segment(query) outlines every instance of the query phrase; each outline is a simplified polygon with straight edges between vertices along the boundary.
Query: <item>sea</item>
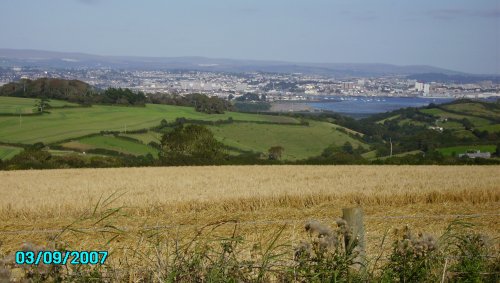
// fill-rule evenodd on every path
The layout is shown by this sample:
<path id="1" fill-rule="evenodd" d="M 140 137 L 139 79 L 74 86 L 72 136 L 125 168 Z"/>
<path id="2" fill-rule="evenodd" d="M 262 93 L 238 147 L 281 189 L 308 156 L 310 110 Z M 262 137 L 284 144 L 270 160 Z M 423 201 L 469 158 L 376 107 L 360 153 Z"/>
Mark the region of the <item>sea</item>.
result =
<path id="1" fill-rule="evenodd" d="M 337 96 L 333 97 L 322 97 L 322 102 L 316 102 L 306 103 L 312 108 L 317 110 L 330 111 L 358 118 L 366 117 L 374 114 L 387 112 L 408 107 L 420 107 L 429 105 L 430 103 L 439 104 L 450 102 L 454 100 L 453 98 L 438 98 L 416 97 L 351 97 L 340 97 Z"/>

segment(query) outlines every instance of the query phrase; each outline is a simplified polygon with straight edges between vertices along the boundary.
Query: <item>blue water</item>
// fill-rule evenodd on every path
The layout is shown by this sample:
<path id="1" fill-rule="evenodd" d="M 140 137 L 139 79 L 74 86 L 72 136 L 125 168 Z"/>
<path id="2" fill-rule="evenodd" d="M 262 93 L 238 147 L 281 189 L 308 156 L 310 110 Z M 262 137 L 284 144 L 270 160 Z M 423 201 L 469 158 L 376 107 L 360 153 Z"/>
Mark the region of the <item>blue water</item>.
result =
<path id="1" fill-rule="evenodd" d="M 329 97 L 332 101 L 309 103 L 307 104 L 316 109 L 331 111 L 344 114 L 359 115 L 366 115 L 386 112 L 408 107 L 420 107 L 429 105 L 430 103 L 439 104 L 450 102 L 455 99 L 449 98 L 420 98 L 414 97 L 410 98 L 398 97 Z"/>

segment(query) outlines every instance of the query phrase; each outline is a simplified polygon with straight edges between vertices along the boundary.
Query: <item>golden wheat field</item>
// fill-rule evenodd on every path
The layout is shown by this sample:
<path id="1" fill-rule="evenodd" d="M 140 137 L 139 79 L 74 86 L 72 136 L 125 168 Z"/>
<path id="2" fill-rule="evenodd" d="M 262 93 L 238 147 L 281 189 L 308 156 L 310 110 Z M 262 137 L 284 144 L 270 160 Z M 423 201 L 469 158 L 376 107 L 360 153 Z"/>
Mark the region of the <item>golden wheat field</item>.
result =
<path id="1" fill-rule="evenodd" d="M 210 223 L 230 222 L 224 225 L 230 233 L 236 226 L 239 233 L 249 241 L 259 241 L 280 227 L 284 227 L 283 237 L 290 245 L 300 240 L 303 223 L 309 219 L 318 219 L 331 225 L 340 215 L 343 207 L 361 206 L 364 210 L 368 253 L 376 250 L 384 234 L 407 225 L 416 230 L 439 234 L 452 219 L 459 217 L 477 225 L 479 230 L 494 237 L 500 236 L 500 166 L 228 166 L 214 167 L 123 168 L 115 169 L 84 169 L 13 171 L 0 172 L 0 255 L 13 252 L 26 242 L 44 246 L 53 245 L 55 239 L 74 249 L 107 249 L 115 252 L 114 260 L 122 259 L 131 247 L 140 247 L 146 230 L 164 234 L 168 237 L 187 237 L 198 228 Z"/>

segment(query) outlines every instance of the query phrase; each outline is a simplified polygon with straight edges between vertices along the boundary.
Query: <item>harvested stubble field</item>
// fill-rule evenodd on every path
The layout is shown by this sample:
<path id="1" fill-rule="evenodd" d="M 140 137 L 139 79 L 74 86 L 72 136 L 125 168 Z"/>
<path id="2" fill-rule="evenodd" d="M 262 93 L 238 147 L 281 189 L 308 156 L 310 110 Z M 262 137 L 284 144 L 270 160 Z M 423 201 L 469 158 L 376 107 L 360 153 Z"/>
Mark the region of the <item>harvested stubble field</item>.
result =
<path id="1" fill-rule="evenodd" d="M 24 241 L 47 246 L 55 239 L 76 250 L 104 249 L 115 251 L 112 260 L 122 259 L 131 250 L 143 248 L 145 231 L 154 231 L 169 237 L 189 237 L 198 228 L 209 223 L 234 220 L 239 222 L 237 231 L 249 242 L 257 242 L 270 237 L 281 226 L 286 224 L 282 240 L 293 245 L 301 239 L 304 221 L 318 218 L 331 225 L 340 215 L 343 207 L 360 205 L 364 208 L 368 256 L 378 250 L 384 233 L 409 225 L 416 230 L 439 234 L 456 215 L 482 214 L 465 219 L 478 225 L 477 229 L 495 238 L 500 235 L 499 207 L 500 203 L 500 166 L 494 166 L 238 166 L 209 167 L 126 168 L 112 169 L 85 169 L 14 171 L 0 172 L 0 255 L 16 251 Z M 236 224 L 226 224 L 218 230 L 222 234 L 232 232 Z M 59 230 L 68 227 L 61 235 Z"/>

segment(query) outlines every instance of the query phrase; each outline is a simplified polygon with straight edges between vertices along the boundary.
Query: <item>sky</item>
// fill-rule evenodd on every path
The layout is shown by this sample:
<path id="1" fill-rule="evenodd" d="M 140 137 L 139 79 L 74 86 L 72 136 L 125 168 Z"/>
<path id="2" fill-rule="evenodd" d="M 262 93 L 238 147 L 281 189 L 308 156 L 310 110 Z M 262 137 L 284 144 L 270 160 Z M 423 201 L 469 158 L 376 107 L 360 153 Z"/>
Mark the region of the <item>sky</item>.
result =
<path id="1" fill-rule="evenodd" d="M 429 65 L 465 72 L 483 74 L 500 74 L 500 0 L 222 0 L 0 0 L 0 48 L 31 49 L 111 55 L 154 56 L 164 57 L 199 56 L 218 58 L 272 60 L 296 62 L 343 63 L 384 63 L 402 65 Z"/>

